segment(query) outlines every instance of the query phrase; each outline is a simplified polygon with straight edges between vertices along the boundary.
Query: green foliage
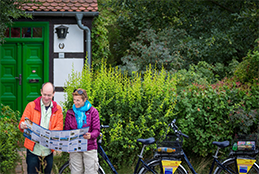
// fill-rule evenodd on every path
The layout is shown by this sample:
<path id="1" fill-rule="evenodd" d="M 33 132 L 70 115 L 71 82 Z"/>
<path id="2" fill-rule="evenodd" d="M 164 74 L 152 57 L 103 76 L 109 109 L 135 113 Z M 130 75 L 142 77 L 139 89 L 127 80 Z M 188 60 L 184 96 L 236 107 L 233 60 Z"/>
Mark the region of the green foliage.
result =
<path id="1" fill-rule="evenodd" d="M 20 9 L 21 5 L 27 3 L 34 2 L 34 0 L 30 1 L 24 0 L 1 0 L 0 3 L 0 42 L 1 44 L 4 40 L 4 35 L 7 28 L 7 25 L 11 25 L 13 19 L 17 19 L 21 17 L 30 17 L 31 19 L 31 15 L 25 13 L 27 12 L 24 11 Z"/>
<path id="2" fill-rule="evenodd" d="M 248 112 L 241 108 L 238 109 L 232 113 L 229 114 L 229 116 L 231 123 L 232 124 L 236 127 L 233 128 L 238 129 L 238 133 L 242 133 L 247 134 L 252 132 L 256 129 L 251 130 L 251 128 L 254 128 L 253 125 L 257 125 L 258 121 L 257 116 L 258 118 L 258 115 L 257 110 L 252 110 L 249 112 Z"/>
<path id="3" fill-rule="evenodd" d="M 223 80 L 213 84 L 207 82 L 206 78 L 203 80 L 208 83 L 201 82 L 197 84 L 197 79 L 187 78 L 192 79 L 195 83 L 190 84 L 181 87 L 181 90 L 178 90 L 177 102 L 174 111 L 179 114 L 175 115 L 180 118 L 179 125 L 184 133 L 185 133 L 191 137 L 187 141 L 186 139 L 185 147 L 201 156 L 206 156 L 212 152 L 216 148 L 210 144 L 214 141 L 232 140 L 234 134 L 242 132 L 249 134 L 252 133 L 257 133 L 259 136 L 258 126 L 257 126 L 259 119 L 256 109 L 258 109 L 259 94 L 258 79 L 256 79 L 251 83 L 243 84 L 236 80 L 236 78 L 226 78 Z M 180 77 L 179 82 L 185 77 L 180 76 L 176 77 Z M 195 78 L 198 76 L 192 76 Z"/>
<path id="4" fill-rule="evenodd" d="M 186 1 L 178 0 L 163 0 L 159 1 L 155 0 L 133 0 L 129 1 L 121 0 L 110 0 L 111 2 L 112 10 L 118 15 L 117 22 L 113 27 L 118 29 L 119 33 L 111 45 L 117 51 L 112 54 L 120 58 L 126 56 L 135 56 L 135 50 L 132 50 L 132 44 L 139 41 L 137 37 L 141 32 L 151 29 L 159 32 L 166 28 L 172 28 L 175 30 L 182 29 L 193 39 L 188 42 L 188 47 L 192 50 L 198 50 L 199 56 L 198 55 L 199 60 L 205 61 L 210 64 L 221 63 L 226 66 L 234 59 L 241 61 L 248 51 L 256 46 L 254 40 L 258 37 L 259 32 L 256 20 L 259 21 L 259 6 L 254 0 L 238 1 L 227 0 L 223 1 L 219 0 L 210 0 L 206 1 L 202 0 L 184 0 Z M 157 52 L 159 52 L 161 48 L 157 47 Z M 184 39 L 178 41 L 184 43 Z M 175 40 L 172 37 L 167 39 Z"/>
<path id="5" fill-rule="evenodd" d="M 233 74 L 233 69 L 238 65 L 237 61 L 233 59 L 229 66 L 224 66 L 224 65 L 220 63 L 216 63 L 215 65 L 208 64 L 207 62 L 203 61 L 199 61 L 198 64 L 191 64 L 188 70 L 184 69 L 179 70 L 175 73 L 177 77 L 178 81 L 177 88 L 178 91 L 184 89 L 188 86 L 194 84 L 205 85 L 203 86 L 209 85 L 215 83 L 221 79 L 225 77 L 231 77 Z"/>
<path id="6" fill-rule="evenodd" d="M 189 44 L 192 38 L 188 36 L 184 30 L 176 30 L 167 28 L 159 32 L 151 29 L 143 31 L 137 36 L 137 41 L 131 43 L 130 45 L 131 47 L 129 51 L 128 55 L 122 58 L 123 63 L 126 65 L 127 70 L 132 71 L 146 71 L 146 65 L 150 64 L 155 67 L 155 65 L 158 69 L 162 69 L 162 67 L 169 71 L 174 71 L 184 68 L 182 67 L 187 67 L 191 63 L 193 63 L 198 60 L 199 54 L 198 50 L 189 46 Z"/>
<path id="7" fill-rule="evenodd" d="M 105 26 L 105 21 L 106 19 L 101 15 L 94 19 L 93 26 L 91 33 L 92 43 L 92 67 L 94 70 L 98 70 L 101 66 L 101 63 L 103 58 L 107 59 L 110 53 L 109 46 L 108 35 L 108 31 L 106 27 Z"/>
<path id="8" fill-rule="evenodd" d="M 259 78 L 259 51 L 252 51 L 254 52 L 249 52 L 246 57 L 244 57 L 243 61 L 238 65 L 234 73 L 237 78 L 242 82 L 251 82 L 253 79 L 258 78 Z"/>
<path id="9" fill-rule="evenodd" d="M 190 150 L 199 155 L 206 156 L 213 151 L 215 147 L 210 143 L 213 141 L 218 141 L 222 140 L 231 139 L 232 133 L 233 133 L 227 117 L 228 113 L 232 110 L 233 106 L 228 103 L 229 98 L 228 93 L 224 90 L 217 90 L 213 89 L 210 85 L 206 86 L 197 84 L 194 84 L 189 86 L 184 90 L 178 93 L 177 102 L 175 109 L 177 113 L 178 118 L 182 118 L 179 122 L 183 132 L 187 134 L 190 138 L 185 143 L 186 148 Z M 230 92 L 229 89 L 226 91 Z"/>
<path id="10" fill-rule="evenodd" d="M 137 72 L 130 79 L 126 74 L 122 74 L 118 68 L 107 68 L 104 62 L 100 70 L 94 73 L 85 68 L 82 73 L 79 74 L 72 72 L 68 81 L 66 82 L 67 102 L 64 108 L 67 109 L 71 107 L 72 101 L 72 96 L 71 94 L 74 89 L 79 87 L 86 89 L 89 99 L 92 104 L 99 112 L 101 123 L 110 125 L 110 128 L 106 130 L 104 139 L 105 139 L 103 146 L 110 157 L 113 163 L 119 167 L 124 163 L 131 165 L 134 161 L 141 148 L 139 143 L 136 141 L 138 138 L 159 137 L 164 133 L 166 125 L 172 120 L 173 114 L 172 112 L 175 104 L 176 89 L 174 77 L 166 73 L 164 69 L 159 71 L 149 68 L 144 74 L 142 78 Z M 147 155 L 152 153 L 152 151 L 147 151 Z M 147 150 L 151 150 L 148 146 Z"/>
<path id="11" fill-rule="evenodd" d="M 19 119 L 19 111 L 15 112 L 11 110 L 9 106 L 5 106 L 1 104 L 0 123 L 0 173 L 9 173 L 9 172 L 14 170 L 17 161 L 19 160 L 20 156 L 18 155 L 17 148 L 18 148 L 20 143 L 19 140 L 20 140 L 22 135 L 18 128 Z"/>
<path id="12" fill-rule="evenodd" d="M 100 12 L 98 18 L 94 18 L 93 25 L 91 32 L 92 44 L 92 66 L 93 70 L 98 70 L 100 69 L 102 65 L 101 66 L 102 58 L 106 60 L 108 64 L 115 66 L 121 62 L 120 59 L 114 59 L 114 55 L 119 51 L 113 49 L 115 48 L 110 45 L 115 44 L 114 41 L 116 42 L 116 41 L 119 36 L 119 32 L 118 34 L 117 28 L 114 24 L 117 16 L 107 4 L 108 0 L 98 0 L 98 11 Z"/>

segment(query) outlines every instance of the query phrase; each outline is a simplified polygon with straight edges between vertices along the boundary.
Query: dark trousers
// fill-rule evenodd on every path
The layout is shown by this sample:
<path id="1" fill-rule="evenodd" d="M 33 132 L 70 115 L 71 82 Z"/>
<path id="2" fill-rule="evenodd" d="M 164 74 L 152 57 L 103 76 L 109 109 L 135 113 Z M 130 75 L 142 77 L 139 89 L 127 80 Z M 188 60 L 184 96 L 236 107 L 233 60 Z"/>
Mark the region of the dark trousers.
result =
<path id="1" fill-rule="evenodd" d="M 53 153 L 52 153 L 49 155 L 44 157 L 38 156 L 32 153 L 27 149 L 26 164 L 27 162 L 27 170 L 28 174 L 38 174 L 38 172 L 46 174 L 51 174 L 52 167 L 53 161 Z"/>

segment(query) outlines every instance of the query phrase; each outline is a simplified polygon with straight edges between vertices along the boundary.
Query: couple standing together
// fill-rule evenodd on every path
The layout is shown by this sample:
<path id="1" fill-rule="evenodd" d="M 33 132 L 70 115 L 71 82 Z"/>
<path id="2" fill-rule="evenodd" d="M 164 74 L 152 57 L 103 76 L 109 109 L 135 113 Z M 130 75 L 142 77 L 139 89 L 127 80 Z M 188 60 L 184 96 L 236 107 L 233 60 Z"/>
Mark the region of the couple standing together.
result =
<path id="1" fill-rule="evenodd" d="M 81 129 L 79 128 L 89 127 L 89 131 L 83 137 L 88 140 L 87 151 L 83 152 L 72 152 L 69 154 L 70 168 L 72 174 L 78 174 L 82 173 L 89 174 L 97 174 L 99 165 L 98 161 L 97 144 L 97 138 L 100 132 L 100 124 L 99 115 L 98 111 L 94 108 L 88 100 L 87 92 L 83 89 L 79 88 L 72 93 L 74 103 L 72 109 L 67 110 L 65 121 L 64 130 Z M 54 101 L 52 100 L 55 92 L 55 88 L 53 84 L 49 82 L 42 84 L 41 96 L 36 99 L 28 104 L 25 109 L 19 124 L 19 129 L 23 132 L 27 127 L 24 122 L 26 117 L 30 119 L 33 122 L 47 129 L 52 130 L 63 130 L 63 116 L 61 107 Z M 24 145 L 27 150 L 26 160 L 27 166 L 27 170 L 28 174 L 43 173 L 50 174 L 52 169 L 53 159 L 53 150 L 49 149 L 26 138 L 24 144 Z"/>

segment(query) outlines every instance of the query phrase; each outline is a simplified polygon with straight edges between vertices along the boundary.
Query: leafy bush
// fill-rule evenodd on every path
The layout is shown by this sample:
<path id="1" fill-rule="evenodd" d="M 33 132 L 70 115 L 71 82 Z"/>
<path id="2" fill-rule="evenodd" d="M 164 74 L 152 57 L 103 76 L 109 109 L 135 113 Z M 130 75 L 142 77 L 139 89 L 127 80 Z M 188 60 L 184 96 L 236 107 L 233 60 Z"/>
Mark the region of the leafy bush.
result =
<path id="1" fill-rule="evenodd" d="M 209 85 L 215 83 L 220 80 L 227 76 L 232 76 L 233 74 L 232 70 L 236 67 L 238 63 L 236 60 L 232 60 L 232 63 L 230 64 L 231 68 L 224 66 L 223 64 L 217 63 L 214 65 L 208 64 L 207 62 L 203 61 L 199 61 L 198 64 L 191 64 L 188 70 L 184 69 L 182 69 L 176 72 L 177 80 L 178 81 L 177 86 L 177 91 L 181 90 L 194 83 L 201 85 Z"/>
<path id="2" fill-rule="evenodd" d="M 241 133 L 245 133 L 245 134 L 253 132 L 256 129 L 251 129 L 256 122 L 257 125 L 258 121 L 258 115 L 257 110 L 252 110 L 249 112 L 248 112 L 241 108 L 238 109 L 229 114 L 229 116 L 231 124 L 233 124 L 235 129 L 237 129 L 236 133 L 237 132 Z"/>
<path id="3" fill-rule="evenodd" d="M 238 65 L 236 69 L 234 74 L 235 74 L 238 79 L 242 82 L 250 82 L 255 78 L 259 78 L 259 51 L 252 51 L 254 52 L 249 52 L 246 57 L 244 57 L 243 61 Z"/>
<path id="4" fill-rule="evenodd" d="M 179 127 L 181 127 L 182 131 L 191 137 L 187 140 L 186 139 L 185 147 L 190 150 L 197 154 L 202 156 L 206 156 L 211 153 L 214 148 L 211 143 L 213 141 L 218 141 L 227 139 L 231 139 L 232 133 L 232 128 L 227 117 L 229 112 L 234 107 L 228 104 L 229 97 L 228 94 L 231 91 L 218 90 L 220 91 L 214 90 L 211 85 L 206 86 L 197 84 L 194 84 L 189 86 L 184 90 L 178 93 L 177 102 L 175 109 L 175 112 L 179 113 L 176 116 L 180 118 L 179 123 Z"/>
<path id="5" fill-rule="evenodd" d="M 103 145 L 108 155 L 110 156 L 113 163 L 119 166 L 124 163 L 130 165 L 136 160 L 131 157 L 137 157 L 137 155 L 140 151 L 140 144 L 136 142 L 138 138 L 159 137 L 164 133 L 166 125 L 172 120 L 173 113 L 172 112 L 175 102 L 176 91 L 174 77 L 167 74 L 163 68 L 159 71 L 151 69 L 151 66 L 144 74 L 142 78 L 137 72 L 130 79 L 126 74 L 122 74 L 118 68 L 106 68 L 105 62 L 102 67 L 98 72 L 94 73 L 85 68 L 81 73 L 76 73 L 72 72 L 70 78 L 66 83 L 67 101 L 64 107 L 66 109 L 71 108 L 72 102 L 72 93 L 74 89 L 79 87 L 86 89 L 90 102 L 99 112 L 101 124 L 109 124 L 110 128 L 106 130 L 105 137 L 105 141 Z M 148 151 L 147 155 L 150 155 L 152 151 Z"/>
<path id="6" fill-rule="evenodd" d="M 177 112 L 176 116 L 180 119 L 179 124 L 183 131 L 191 137 L 185 143 L 186 148 L 199 155 L 206 156 L 216 148 L 211 145 L 212 141 L 216 141 L 231 140 L 236 133 L 244 132 L 248 134 L 253 133 L 259 133 L 257 124 L 259 120 L 258 114 L 254 110 L 258 109 L 259 93 L 258 79 L 254 79 L 253 83 L 249 83 L 243 84 L 237 81 L 236 78 L 226 78 L 214 84 L 193 83 L 184 87 L 178 92 L 177 101 L 174 112 Z M 246 114 L 249 114 L 248 119 Z"/>
<path id="7" fill-rule="evenodd" d="M 9 172 L 14 170 L 16 163 L 19 159 L 19 154 L 18 156 L 17 147 L 18 149 L 20 143 L 18 142 L 20 139 L 22 135 L 19 130 L 18 127 L 19 119 L 19 111 L 15 112 L 11 110 L 9 106 L 4 106 L 1 104 L 0 125 L 0 173 L 9 173 Z"/>

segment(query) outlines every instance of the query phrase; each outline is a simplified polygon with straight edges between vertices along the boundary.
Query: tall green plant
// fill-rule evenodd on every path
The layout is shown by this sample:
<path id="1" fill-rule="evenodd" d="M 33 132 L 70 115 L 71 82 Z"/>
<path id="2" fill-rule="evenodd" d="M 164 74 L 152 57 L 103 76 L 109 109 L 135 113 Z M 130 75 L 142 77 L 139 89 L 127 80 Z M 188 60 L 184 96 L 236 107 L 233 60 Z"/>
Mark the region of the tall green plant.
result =
<path id="1" fill-rule="evenodd" d="M 101 63 L 103 58 L 108 59 L 108 57 L 110 53 L 108 35 L 108 31 L 105 25 L 106 20 L 104 16 L 101 15 L 94 19 L 93 26 L 91 33 L 92 43 L 92 67 L 94 70 L 98 70 L 101 66 Z"/>
<path id="2" fill-rule="evenodd" d="M 19 118 L 19 111 L 15 112 L 11 110 L 9 106 L 5 106 L 1 104 L 0 123 L 0 173 L 9 173 L 14 172 L 14 169 L 19 159 L 18 150 L 17 152 L 20 143 L 19 140 L 21 140 L 22 133 L 19 131 L 18 126 L 19 121 L 18 116 Z"/>
<path id="3" fill-rule="evenodd" d="M 164 133 L 166 125 L 172 120 L 173 114 L 173 109 L 175 105 L 176 90 L 174 77 L 169 74 L 162 68 L 160 72 L 150 67 L 141 77 L 138 73 L 133 74 L 133 76 L 129 78 L 126 74 L 122 74 L 118 68 L 106 67 L 107 65 L 104 61 L 99 71 L 92 73 L 87 67 L 79 74 L 72 72 L 70 77 L 66 84 L 66 91 L 68 95 L 65 109 L 71 107 L 72 99 L 71 93 L 75 88 L 80 87 L 86 89 L 90 101 L 94 107 L 96 107 L 99 112 L 101 124 L 109 124 L 110 127 L 105 134 L 105 140 L 104 147 L 111 160 L 119 166 L 124 163 L 132 164 L 135 159 L 131 159 L 139 153 L 140 147 L 136 140 L 139 138 L 147 138 L 152 136 L 158 138 Z M 152 151 L 146 153 L 150 155 Z"/>

